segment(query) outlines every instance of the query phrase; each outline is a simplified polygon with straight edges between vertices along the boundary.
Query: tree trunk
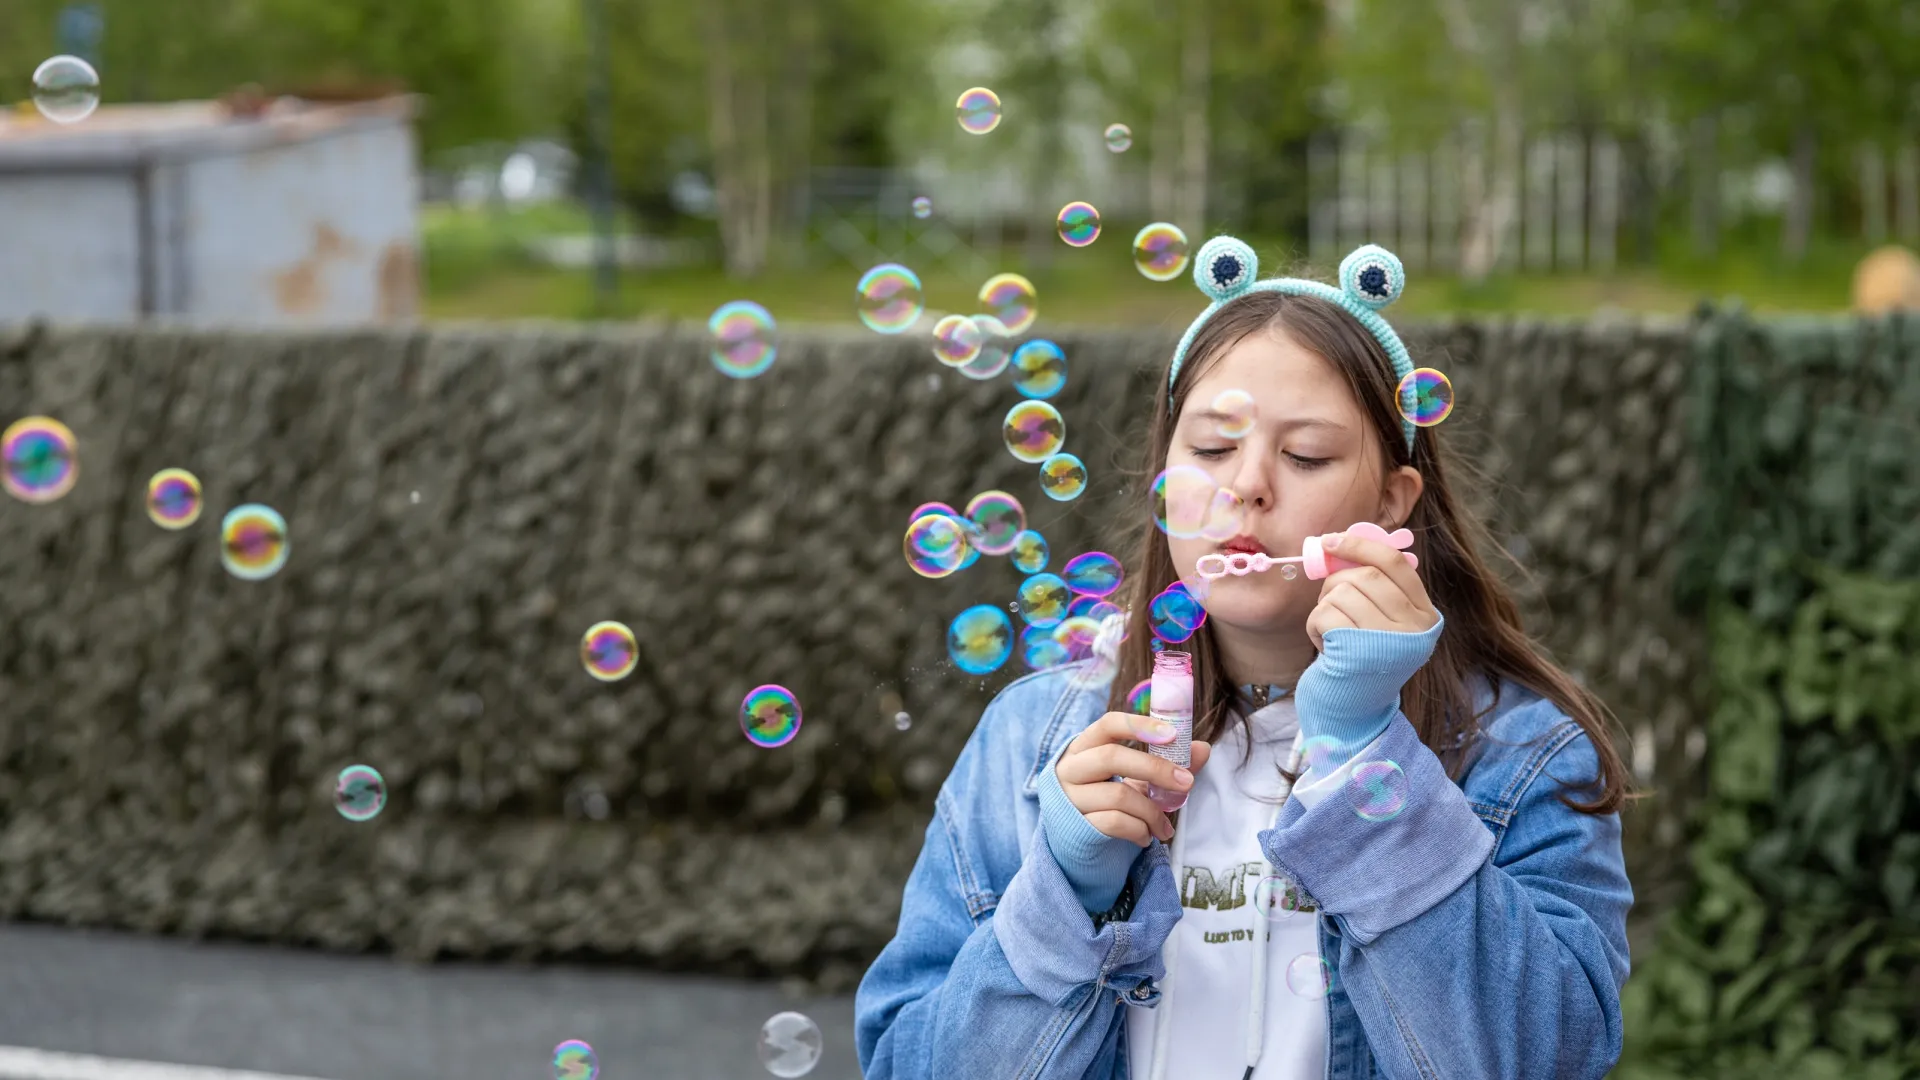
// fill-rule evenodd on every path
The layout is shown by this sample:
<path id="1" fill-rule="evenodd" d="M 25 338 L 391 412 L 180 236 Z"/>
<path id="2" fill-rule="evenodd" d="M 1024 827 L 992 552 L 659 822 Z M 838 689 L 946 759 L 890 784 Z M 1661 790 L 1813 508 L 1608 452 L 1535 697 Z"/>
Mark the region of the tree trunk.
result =
<path id="1" fill-rule="evenodd" d="M 1789 262 L 1796 263 L 1804 258 L 1809 246 L 1813 215 L 1817 136 L 1812 127 L 1801 127 L 1795 135 L 1792 159 L 1792 184 L 1783 231 L 1783 253 Z"/>
<path id="2" fill-rule="evenodd" d="M 1466 210 L 1468 219 L 1462 234 L 1460 273 L 1469 282 L 1483 281 L 1495 268 L 1508 262 L 1512 253 L 1512 234 L 1519 207 L 1522 167 L 1522 132 L 1519 106 L 1513 94 L 1503 94 L 1496 107 L 1490 150 L 1491 183 L 1479 185 L 1478 197 L 1469 201 Z"/>
<path id="3" fill-rule="evenodd" d="M 1210 149 L 1211 49 L 1209 19 L 1210 0 L 1186 0 L 1182 5 L 1182 38 L 1180 102 L 1181 154 L 1175 222 L 1184 228 L 1197 246 L 1208 236 L 1206 224 L 1208 175 Z"/>
<path id="4" fill-rule="evenodd" d="M 754 277 L 765 267 L 771 207 L 771 172 L 767 141 L 767 85 L 754 41 L 744 35 L 758 33 L 763 24 L 759 19 L 745 19 L 722 0 L 708 0 L 702 6 L 702 29 L 707 52 L 710 128 L 720 229 L 726 269 L 731 277 Z"/>
<path id="5" fill-rule="evenodd" d="M 814 98 L 815 58 L 819 33 L 818 0 L 787 0 L 784 9 L 787 21 L 787 47 L 779 51 L 785 54 L 781 91 L 775 104 L 779 121 L 773 188 L 773 213 L 770 225 L 773 253 L 784 265 L 798 265 L 802 251 L 810 196 L 810 175 L 813 128 L 811 121 Z"/>
<path id="6" fill-rule="evenodd" d="M 1709 258 L 1717 254 L 1720 231 L 1721 181 L 1718 150 L 1719 135 L 1718 116 L 1709 113 L 1696 119 L 1692 127 L 1692 143 L 1690 159 L 1692 247 L 1697 256 Z"/>
<path id="7" fill-rule="evenodd" d="M 1884 155 L 1880 144 L 1865 141 L 1859 148 L 1858 165 L 1862 207 L 1862 234 L 1867 243 L 1878 245 L 1885 242 L 1887 233 L 1887 185 Z"/>
<path id="8" fill-rule="evenodd" d="M 1909 244 L 1920 239 L 1920 149 L 1909 139 L 1902 139 L 1895 161 L 1895 226 L 1898 239 Z"/>

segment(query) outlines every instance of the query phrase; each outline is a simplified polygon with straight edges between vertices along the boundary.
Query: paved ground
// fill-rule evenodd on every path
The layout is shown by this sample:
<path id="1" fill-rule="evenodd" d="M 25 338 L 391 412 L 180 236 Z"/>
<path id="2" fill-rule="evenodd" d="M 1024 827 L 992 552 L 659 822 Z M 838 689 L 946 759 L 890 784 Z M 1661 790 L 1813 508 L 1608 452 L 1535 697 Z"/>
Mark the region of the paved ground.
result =
<path id="1" fill-rule="evenodd" d="M 411 967 L 380 956 L 342 956 L 243 944 L 201 943 L 41 926 L 0 924 L 0 1078 L 15 1080 L 121 1080 L 190 1074 L 187 1070 L 143 1070 L 132 1062 L 173 1063 L 334 1080 L 416 1075 L 451 1080 L 538 1080 L 551 1074 L 550 1049 L 565 1038 L 585 1039 L 597 1050 L 604 1080 L 763 1080 L 755 1045 L 761 1023 L 774 1013 L 791 1009 L 812 1017 L 822 1030 L 826 1050 L 809 1080 L 859 1080 L 852 1039 L 852 998 L 795 999 L 775 985 L 593 969 L 460 965 Z M 93 1065 L 67 1056 L 73 1053 L 117 1060 Z"/>

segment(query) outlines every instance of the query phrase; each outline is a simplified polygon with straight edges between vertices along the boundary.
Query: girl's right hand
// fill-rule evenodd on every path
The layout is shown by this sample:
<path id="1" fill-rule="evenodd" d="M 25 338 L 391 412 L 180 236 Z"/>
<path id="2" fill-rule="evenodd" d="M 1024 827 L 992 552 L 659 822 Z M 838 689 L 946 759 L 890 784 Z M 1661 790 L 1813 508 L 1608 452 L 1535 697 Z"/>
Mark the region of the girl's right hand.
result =
<path id="1" fill-rule="evenodd" d="M 1177 791 L 1191 791 L 1195 775 L 1210 757 L 1210 744 L 1198 740 L 1191 742 L 1191 770 L 1180 769 L 1172 762 L 1124 744 L 1149 739 L 1154 721 L 1136 714 L 1110 712 L 1081 732 L 1072 742 L 1057 764 L 1056 776 L 1072 804 L 1093 827 L 1106 836 L 1127 840 L 1143 848 L 1156 838 L 1168 843 L 1174 834 L 1168 817 L 1145 794 L 1149 783 Z"/>

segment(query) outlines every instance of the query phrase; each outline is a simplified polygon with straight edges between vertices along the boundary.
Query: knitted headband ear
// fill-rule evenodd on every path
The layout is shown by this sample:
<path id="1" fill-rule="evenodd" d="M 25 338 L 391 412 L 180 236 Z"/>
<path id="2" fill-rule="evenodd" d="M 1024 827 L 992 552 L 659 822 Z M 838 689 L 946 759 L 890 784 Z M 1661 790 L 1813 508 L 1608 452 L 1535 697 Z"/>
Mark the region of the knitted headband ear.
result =
<path id="1" fill-rule="evenodd" d="M 1416 392 L 1408 377 L 1415 369 L 1399 336 L 1378 312 L 1400 296 L 1405 286 L 1405 271 L 1396 256 L 1375 245 L 1365 245 L 1350 253 L 1339 266 L 1339 288 L 1311 280 L 1284 278 L 1257 281 L 1258 260 L 1250 246 L 1234 237 L 1216 236 L 1201 247 L 1194 264 L 1194 281 L 1213 301 L 1189 326 L 1174 352 L 1168 383 L 1170 397 L 1188 350 L 1200 329 L 1228 302 L 1253 292 L 1273 292 L 1316 297 L 1341 307 L 1377 339 L 1391 360 L 1398 379 L 1403 428 L 1409 450 L 1413 445 L 1416 426 L 1406 418 L 1415 409 Z"/>

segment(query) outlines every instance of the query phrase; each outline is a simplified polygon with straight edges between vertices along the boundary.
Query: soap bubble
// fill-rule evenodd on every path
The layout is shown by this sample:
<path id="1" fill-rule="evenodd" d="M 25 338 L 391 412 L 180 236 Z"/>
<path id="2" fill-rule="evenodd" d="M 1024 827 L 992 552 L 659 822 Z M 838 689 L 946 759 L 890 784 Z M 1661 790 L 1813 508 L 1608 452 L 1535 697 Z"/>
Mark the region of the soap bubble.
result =
<path id="1" fill-rule="evenodd" d="M 581 1040 L 566 1040 L 555 1047 L 553 1053 L 553 1068 L 555 1080 L 597 1080 L 600 1071 L 597 1055 L 589 1044 Z"/>
<path id="2" fill-rule="evenodd" d="M 99 80 L 97 72 L 86 60 L 70 55 L 59 55 L 42 62 L 32 74 L 32 98 L 39 112 L 49 120 L 65 124 L 76 123 L 92 115 L 99 105 Z"/>
<path id="3" fill-rule="evenodd" d="M 57 420 L 42 416 L 32 416 L 15 421 L 0 434 L 0 484 L 17 499 L 32 504 L 50 503 L 70 492 L 78 480 L 77 442 L 71 430 Z"/>
<path id="4" fill-rule="evenodd" d="M 935 325 L 933 332 L 934 343 L 933 354 L 938 361 L 949 367 L 960 367 L 973 361 L 980 353 L 984 336 L 982 329 L 974 319 L 964 315 L 953 314 L 942 317 Z"/>
<path id="5" fill-rule="evenodd" d="M 1099 597 L 1109 596 L 1119 588 L 1124 576 L 1120 561 L 1109 553 L 1097 551 L 1082 554 L 1068 561 L 1062 571 L 1062 575 L 1067 584 L 1075 593 Z"/>
<path id="6" fill-rule="evenodd" d="M 1070 659 L 1076 661 L 1085 659 L 1092 655 L 1092 649 L 1100 628 L 1099 621 L 1087 616 L 1070 616 L 1054 627 L 1054 637 L 1068 653 Z"/>
<path id="7" fill-rule="evenodd" d="M 1165 470 L 1155 478 L 1151 490 L 1156 527 L 1172 538 L 1197 539 L 1206 525 L 1215 494 L 1221 490 L 1206 471 L 1192 465 L 1180 465 Z"/>
<path id="8" fill-rule="evenodd" d="M 1326 776 L 1338 767 L 1336 759 L 1342 747 L 1340 740 L 1330 735 L 1316 735 L 1301 742 L 1297 750 L 1305 769 L 1303 773 L 1310 772 L 1317 777 Z"/>
<path id="9" fill-rule="evenodd" d="M 766 309 L 757 303 L 745 300 L 737 300 L 723 304 L 710 315 L 708 327 L 711 340 L 710 361 L 719 372 L 731 378 L 744 379 L 757 376 L 769 369 L 776 357 L 775 322 Z"/>
<path id="10" fill-rule="evenodd" d="M 178 530 L 193 524 L 200 517 L 203 507 L 201 483 L 190 471 L 176 468 L 167 468 L 159 471 L 150 478 L 146 501 L 147 514 L 155 524 L 165 529 Z"/>
<path id="11" fill-rule="evenodd" d="M 986 531 L 977 523 L 962 514 L 957 513 L 951 518 L 960 529 L 967 542 L 967 550 L 965 556 L 957 569 L 962 572 L 975 564 L 983 553 L 981 545 L 986 542 Z M 1024 516 L 1019 526 L 1024 529 Z"/>
<path id="12" fill-rule="evenodd" d="M 1057 215 L 1057 229 L 1061 239 L 1070 246 L 1078 248 L 1085 247 L 1097 240 L 1101 230 L 1101 222 L 1098 210 L 1088 202 L 1075 201 L 1064 205 Z"/>
<path id="13" fill-rule="evenodd" d="M 1253 905 L 1267 920 L 1276 922 L 1290 919 L 1303 910 L 1311 910 L 1291 881 L 1281 875 L 1267 875 L 1256 884 L 1253 895 Z"/>
<path id="14" fill-rule="evenodd" d="M 941 514 L 953 517 L 959 517 L 958 512 L 952 507 L 945 503 L 936 501 L 922 504 L 909 514 L 909 524 L 928 514 Z"/>
<path id="15" fill-rule="evenodd" d="M 1066 618 L 1072 594 L 1067 582 L 1058 575 L 1046 573 L 1029 576 L 1020 586 L 1019 595 L 1020 612 L 1024 621 L 1030 626 L 1047 629 L 1057 626 Z"/>
<path id="16" fill-rule="evenodd" d="M 857 284 L 856 295 L 859 317 L 870 329 L 883 334 L 897 334 L 906 331 L 918 320 L 924 308 L 924 295 L 920 279 L 911 269 L 895 263 L 885 263 L 874 267 L 865 273 Z"/>
<path id="17" fill-rule="evenodd" d="M 1244 500 L 1230 489 L 1222 488 L 1215 492 L 1210 500 L 1200 531 L 1202 538 L 1223 542 L 1241 534 L 1244 524 L 1246 505 Z"/>
<path id="18" fill-rule="evenodd" d="M 1059 452 L 1064 440 L 1064 419 L 1055 407 L 1045 401 L 1027 400 L 1014 405 L 1005 416 L 1003 423 L 1003 438 L 1010 453 L 1020 461 L 1037 464 Z"/>
<path id="19" fill-rule="evenodd" d="M 933 212 L 933 202 L 928 196 L 916 196 L 911 203 L 912 213 L 915 218 L 923 220 L 930 218 Z"/>
<path id="20" fill-rule="evenodd" d="M 1006 612 L 994 605 L 980 604 L 966 609 L 953 619 L 947 631 L 947 651 L 953 663 L 963 671 L 975 675 L 983 675 L 999 669 L 1011 654 L 1014 636 L 1012 624 Z"/>
<path id="21" fill-rule="evenodd" d="M 1120 123 L 1115 123 L 1108 126 L 1104 132 L 1104 138 L 1108 149 L 1114 153 L 1121 153 L 1126 151 L 1132 146 L 1132 133 L 1128 125 Z"/>
<path id="22" fill-rule="evenodd" d="M 956 103 L 956 115 L 961 128 L 970 134 L 983 135 L 995 129 L 1002 119 L 1001 101 L 991 89 L 976 87 L 967 90 L 960 95 Z"/>
<path id="23" fill-rule="evenodd" d="M 1360 763 L 1353 768 L 1344 789 L 1350 804 L 1358 816 L 1369 822 L 1382 822 L 1396 817 L 1405 807 L 1408 791 L 1407 781 L 1401 766 L 1390 760 L 1372 760 Z"/>
<path id="24" fill-rule="evenodd" d="M 1122 609 L 1105 598 L 1083 594 L 1077 594 L 1069 608 L 1069 617 L 1083 616 L 1093 618 L 1097 622 L 1102 621 L 1109 616 L 1122 613 Z M 1073 583 L 1069 580 L 1070 588 Z"/>
<path id="25" fill-rule="evenodd" d="M 895 714 L 894 719 L 894 725 L 896 730 L 905 731 L 911 727 L 911 715 L 903 710 Z"/>
<path id="26" fill-rule="evenodd" d="M 334 798 L 335 807 L 341 816 L 355 823 L 367 821 L 378 815 L 384 806 L 387 790 L 383 779 L 378 771 L 366 765 L 351 765 L 342 770 L 337 777 Z"/>
<path id="27" fill-rule="evenodd" d="M 1296 564 L 1289 563 L 1280 565 L 1279 570 L 1283 579 L 1291 581 L 1296 579 L 1298 575 L 1298 568 Z"/>
<path id="28" fill-rule="evenodd" d="M 780 685 L 766 684 L 753 689 L 744 697 L 739 712 L 741 729 L 751 743 L 762 748 L 773 748 L 785 745 L 796 736 L 802 722 L 801 707 L 793 693 Z"/>
<path id="29" fill-rule="evenodd" d="M 979 528 L 981 535 L 975 544 L 982 554 L 1000 556 L 1012 552 L 1017 535 L 1027 527 L 1024 508 L 1017 498 L 1003 491 L 991 490 L 976 495 L 966 506 L 965 517 Z"/>
<path id="30" fill-rule="evenodd" d="M 1180 583 L 1176 582 L 1154 597 L 1149 604 L 1149 630 L 1157 640 L 1170 644 L 1177 644 L 1188 640 L 1206 620 L 1206 609 Z"/>
<path id="31" fill-rule="evenodd" d="M 1170 223 L 1161 222 L 1147 225 L 1136 234 L 1133 243 L 1133 262 L 1142 275 L 1156 282 L 1166 282 L 1179 277 L 1186 269 L 1190 255 L 1190 247 L 1186 236 L 1180 228 Z"/>
<path id="32" fill-rule="evenodd" d="M 983 381 L 994 378 L 1007 369 L 1011 358 L 1013 335 L 1002 321 L 992 315 L 977 315 L 972 318 L 982 337 L 976 357 L 958 368 L 960 374 L 975 381 Z"/>
<path id="33" fill-rule="evenodd" d="M 1317 954 L 1301 954 L 1289 963 L 1286 974 L 1286 981 L 1290 990 L 1300 997 L 1317 1000 L 1323 998 L 1328 994 L 1331 984 L 1331 971 L 1327 964 Z"/>
<path id="34" fill-rule="evenodd" d="M 1408 422 L 1420 427 L 1432 427 L 1444 421 L 1451 413 L 1455 401 L 1451 382 L 1444 373 L 1432 368 L 1417 368 L 1400 381 L 1397 393 L 1401 414 Z"/>
<path id="35" fill-rule="evenodd" d="M 1032 399 L 1050 399 L 1064 386 L 1067 376 L 1067 362 L 1063 351 L 1054 342 L 1043 339 L 1033 339 L 1019 346 L 1012 356 L 1015 389 L 1023 396 Z"/>
<path id="36" fill-rule="evenodd" d="M 819 1028 L 810 1018 L 795 1012 L 782 1012 L 768 1019 L 761 1028 L 758 1043 L 759 1058 L 769 1073 L 779 1078 L 798 1078 L 811 1072 L 819 1062 L 823 1048 L 823 1037 Z"/>
<path id="37" fill-rule="evenodd" d="M 1004 273 L 988 279 L 979 290 L 978 299 L 988 312 L 1004 324 L 1008 333 L 1014 336 L 1022 335 L 1031 328 L 1037 316 L 1037 292 L 1031 282 L 1020 274 Z"/>
<path id="38" fill-rule="evenodd" d="M 1143 716 L 1150 715 L 1150 694 L 1152 682 L 1151 678 L 1141 680 L 1129 691 L 1127 699 L 1127 707 L 1130 712 Z"/>
<path id="39" fill-rule="evenodd" d="M 1026 528 L 1016 535 L 1010 556 L 1010 560 L 1015 569 L 1025 574 L 1034 574 L 1044 570 L 1050 557 L 1049 546 L 1041 533 Z"/>
<path id="40" fill-rule="evenodd" d="M 256 582 L 274 576 L 286 564 L 290 547 L 284 518 L 271 508 L 258 504 L 245 504 L 230 511 L 222 521 L 222 564 L 234 577 Z"/>
<path id="41" fill-rule="evenodd" d="M 1040 465 L 1040 480 L 1044 493 L 1056 501 L 1070 501 L 1078 497 L 1087 487 L 1088 473 L 1085 465 L 1077 456 L 1069 453 L 1056 453 L 1046 458 Z"/>
<path id="42" fill-rule="evenodd" d="M 1218 434 L 1225 438 L 1239 440 L 1252 432 L 1256 418 L 1256 405 L 1253 397 L 1249 392 L 1239 389 L 1229 389 L 1220 392 L 1213 401 L 1209 410 L 1217 415 L 1215 425 Z"/>
<path id="43" fill-rule="evenodd" d="M 1030 670 L 1041 671 L 1066 663 L 1070 658 L 1066 647 L 1054 636 L 1052 627 L 1028 626 L 1020 636 L 1022 661 Z"/>
<path id="44" fill-rule="evenodd" d="M 911 568 L 923 577 L 943 578 L 964 567 L 971 546 L 962 528 L 955 518 L 944 513 L 927 513 L 913 520 L 903 539 L 903 553 Z"/>
<path id="45" fill-rule="evenodd" d="M 617 621 L 602 621 L 591 626 L 583 635 L 580 646 L 582 664 L 588 674 L 601 681 L 612 682 L 626 678 L 636 669 L 638 655 L 637 640 L 629 627 Z"/>

